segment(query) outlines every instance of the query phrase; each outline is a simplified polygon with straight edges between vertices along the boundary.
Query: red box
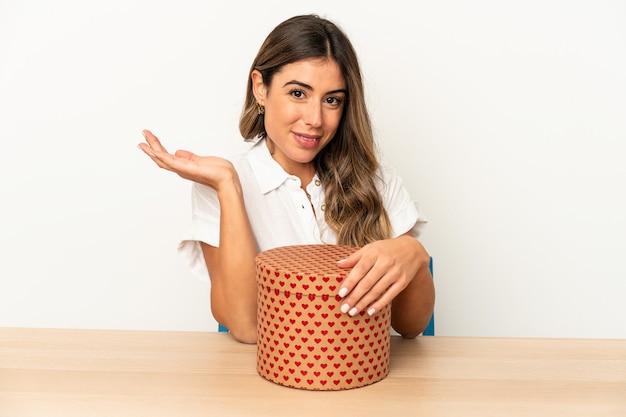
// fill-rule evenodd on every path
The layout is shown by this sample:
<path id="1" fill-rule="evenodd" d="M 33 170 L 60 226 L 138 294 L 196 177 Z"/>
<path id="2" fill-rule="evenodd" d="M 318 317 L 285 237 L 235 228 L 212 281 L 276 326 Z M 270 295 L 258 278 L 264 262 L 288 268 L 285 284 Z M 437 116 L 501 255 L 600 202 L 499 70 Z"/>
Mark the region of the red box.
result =
<path id="1" fill-rule="evenodd" d="M 390 325 L 390 305 L 371 316 L 361 312 L 352 317 L 339 311 L 343 300 L 337 294 L 349 270 L 337 267 L 337 261 L 347 257 L 358 249 L 350 246 L 334 245 L 300 245 L 275 248 L 259 253 L 256 258 L 258 293 L 258 310 L 257 371 L 263 377 L 275 383 L 289 387 L 313 390 L 341 390 L 361 387 L 380 381 L 389 374 Z"/>

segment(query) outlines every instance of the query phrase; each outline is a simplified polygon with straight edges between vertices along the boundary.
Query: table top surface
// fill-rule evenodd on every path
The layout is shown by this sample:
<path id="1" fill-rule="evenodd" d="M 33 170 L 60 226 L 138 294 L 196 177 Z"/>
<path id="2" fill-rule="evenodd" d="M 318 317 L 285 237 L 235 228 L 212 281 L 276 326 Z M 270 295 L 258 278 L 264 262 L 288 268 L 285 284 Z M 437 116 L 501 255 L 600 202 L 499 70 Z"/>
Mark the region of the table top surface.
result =
<path id="1" fill-rule="evenodd" d="M 626 416 L 626 340 L 426 337 L 408 340 L 392 336 L 390 374 L 384 380 L 365 387 L 340 391 L 311 391 L 283 387 L 261 378 L 256 371 L 256 346 L 238 343 L 227 333 L 0 328 L 0 416 L 20 417 L 175 416 L 327 416 L 344 415 L 367 416 L 421 415 L 436 416 Z"/>

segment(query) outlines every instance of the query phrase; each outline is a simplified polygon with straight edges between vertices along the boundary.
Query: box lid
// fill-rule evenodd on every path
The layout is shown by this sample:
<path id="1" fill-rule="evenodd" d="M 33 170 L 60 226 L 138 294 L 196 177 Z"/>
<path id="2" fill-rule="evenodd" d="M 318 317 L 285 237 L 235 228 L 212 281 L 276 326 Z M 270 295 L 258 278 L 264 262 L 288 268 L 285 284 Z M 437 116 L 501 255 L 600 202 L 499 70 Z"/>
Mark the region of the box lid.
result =
<path id="1" fill-rule="evenodd" d="M 346 258 L 358 249 L 352 246 L 319 244 L 316 245 L 301 245 L 287 246 L 275 248 L 259 253 L 256 258 L 257 276 L 258 284 L 265 288 L 267 292 L 276 291 L 318 296 L 335 297 L 340 288 L 341 284 L 351 269 L 337 267 L 337 261 Z"/>

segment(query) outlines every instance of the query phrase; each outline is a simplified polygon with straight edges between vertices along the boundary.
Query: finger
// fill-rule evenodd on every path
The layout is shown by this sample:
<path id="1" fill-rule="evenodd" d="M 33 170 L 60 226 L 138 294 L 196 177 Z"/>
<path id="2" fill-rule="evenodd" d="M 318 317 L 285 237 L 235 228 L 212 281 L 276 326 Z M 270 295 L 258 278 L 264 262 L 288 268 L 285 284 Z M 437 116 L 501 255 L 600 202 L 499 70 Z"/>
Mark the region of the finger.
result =
<path id="1" fill-rule="evenodd" d="M 182 160 L 174 156 L 167 153 L 168 152 L 158 150 L 153 148 L 149 145 L 145 143 L 141 143 L 137 146 L 152 159 L 159 167 L 167 170 L 176 172 L 177 159 Z"/>
<path id="2" fill-rule="evenodd" d="M 375 263 L 362 257 L 362 252 L 359 250 L 347 258 L 338 262 L 338 265 L 343 268 L 352 268 L 343 282 L 343 284 L 338 293 L 339 296 L 343 298 L 350 294 L 353 289 L 360 280 L 363 277 L 368 273 Z"/>
<path id="3" fill-rule="evenodd" d="M 362 277 L 350 292 L 344 299 L 341 307 L 341 311 L 352 316 L 363 310 L 382 296 L 393 283 L 393 279 L 384 268 L 378 266 L 374 266 Z"/>
<path id="4" fill-rule="evenodd" d="M 136 146 L 145 153 L 152 158 L 156 155 L 154 153 L 153 151 L 150 147 L 150 146 L 145 143 L 140 143 Z"/>
<path id="5" fill-rule="evenodd" d="M 350 268 L 354 266 L 357 263 L 360 258 L 360 251 L 356 251 L 356 252 L 352 254 L 346 258 L 337 261 L 337 265 L 341 268 Z"/>
<path id="6" fill-rule="evenodd" d="M 151 131 L 147 130 L 143 130 L 142 132 L 146 141 L 152 150 L 156 151 L 161 152 L 167 153 L 167 150 L 163 146 L 160 141 Z"/>
<path id="7" fill-rule="evenodd" d="M 382 310 L 386 306 L 391 303 L 396 296 L 402 291 L 402 286 L 398 283 L 394 283 L 376 299 L 362 308 L 364 310 L 371 316 Z"/>
<path id="8" fill-rule="evenodd" d="M 197 157 L 196 156 L 194 153 L 184 150 L 177 150 L 174 155 L 177 157 L 184 159 L 191 160 L 192 160 Z"/>
<path id="9" fill-rule="evenodd" d="M 363 276 L 366 274 L 374 263 L 372 261 L 369 266 L 366 266 L 365 262 L 361 262 L 364 255 L 366 255 L 365 248 L 360 248 L 347 257 L 336 262 L 339 268 L 352 268 L 352 270 L 348 272 L 346 279 L 344 280 L 342 288 L 340 288 L 338 295 L 343 298 L 349 293 L 359 280 Z"/>

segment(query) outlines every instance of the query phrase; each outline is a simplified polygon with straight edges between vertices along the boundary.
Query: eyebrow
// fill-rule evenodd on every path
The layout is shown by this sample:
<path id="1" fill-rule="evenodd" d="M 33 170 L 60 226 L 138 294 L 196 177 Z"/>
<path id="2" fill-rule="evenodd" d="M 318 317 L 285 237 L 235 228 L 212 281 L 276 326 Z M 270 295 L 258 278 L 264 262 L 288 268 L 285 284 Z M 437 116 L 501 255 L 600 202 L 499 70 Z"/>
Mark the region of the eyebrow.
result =
<path id="1" fill-rule="evenodd" d="M 305 83 L 296 80 L 292 80 L 287 82 L 282 86 L 284 87 L 295 84 L 305 89 L 312 91 L 314 91 L 313 87 Z M 345 89 L 335 89 L 337 90 L 332 90 L 325 93 L 328 94 L 333 94 L 342 93 L 347 94 L 347 90 Z"/>

